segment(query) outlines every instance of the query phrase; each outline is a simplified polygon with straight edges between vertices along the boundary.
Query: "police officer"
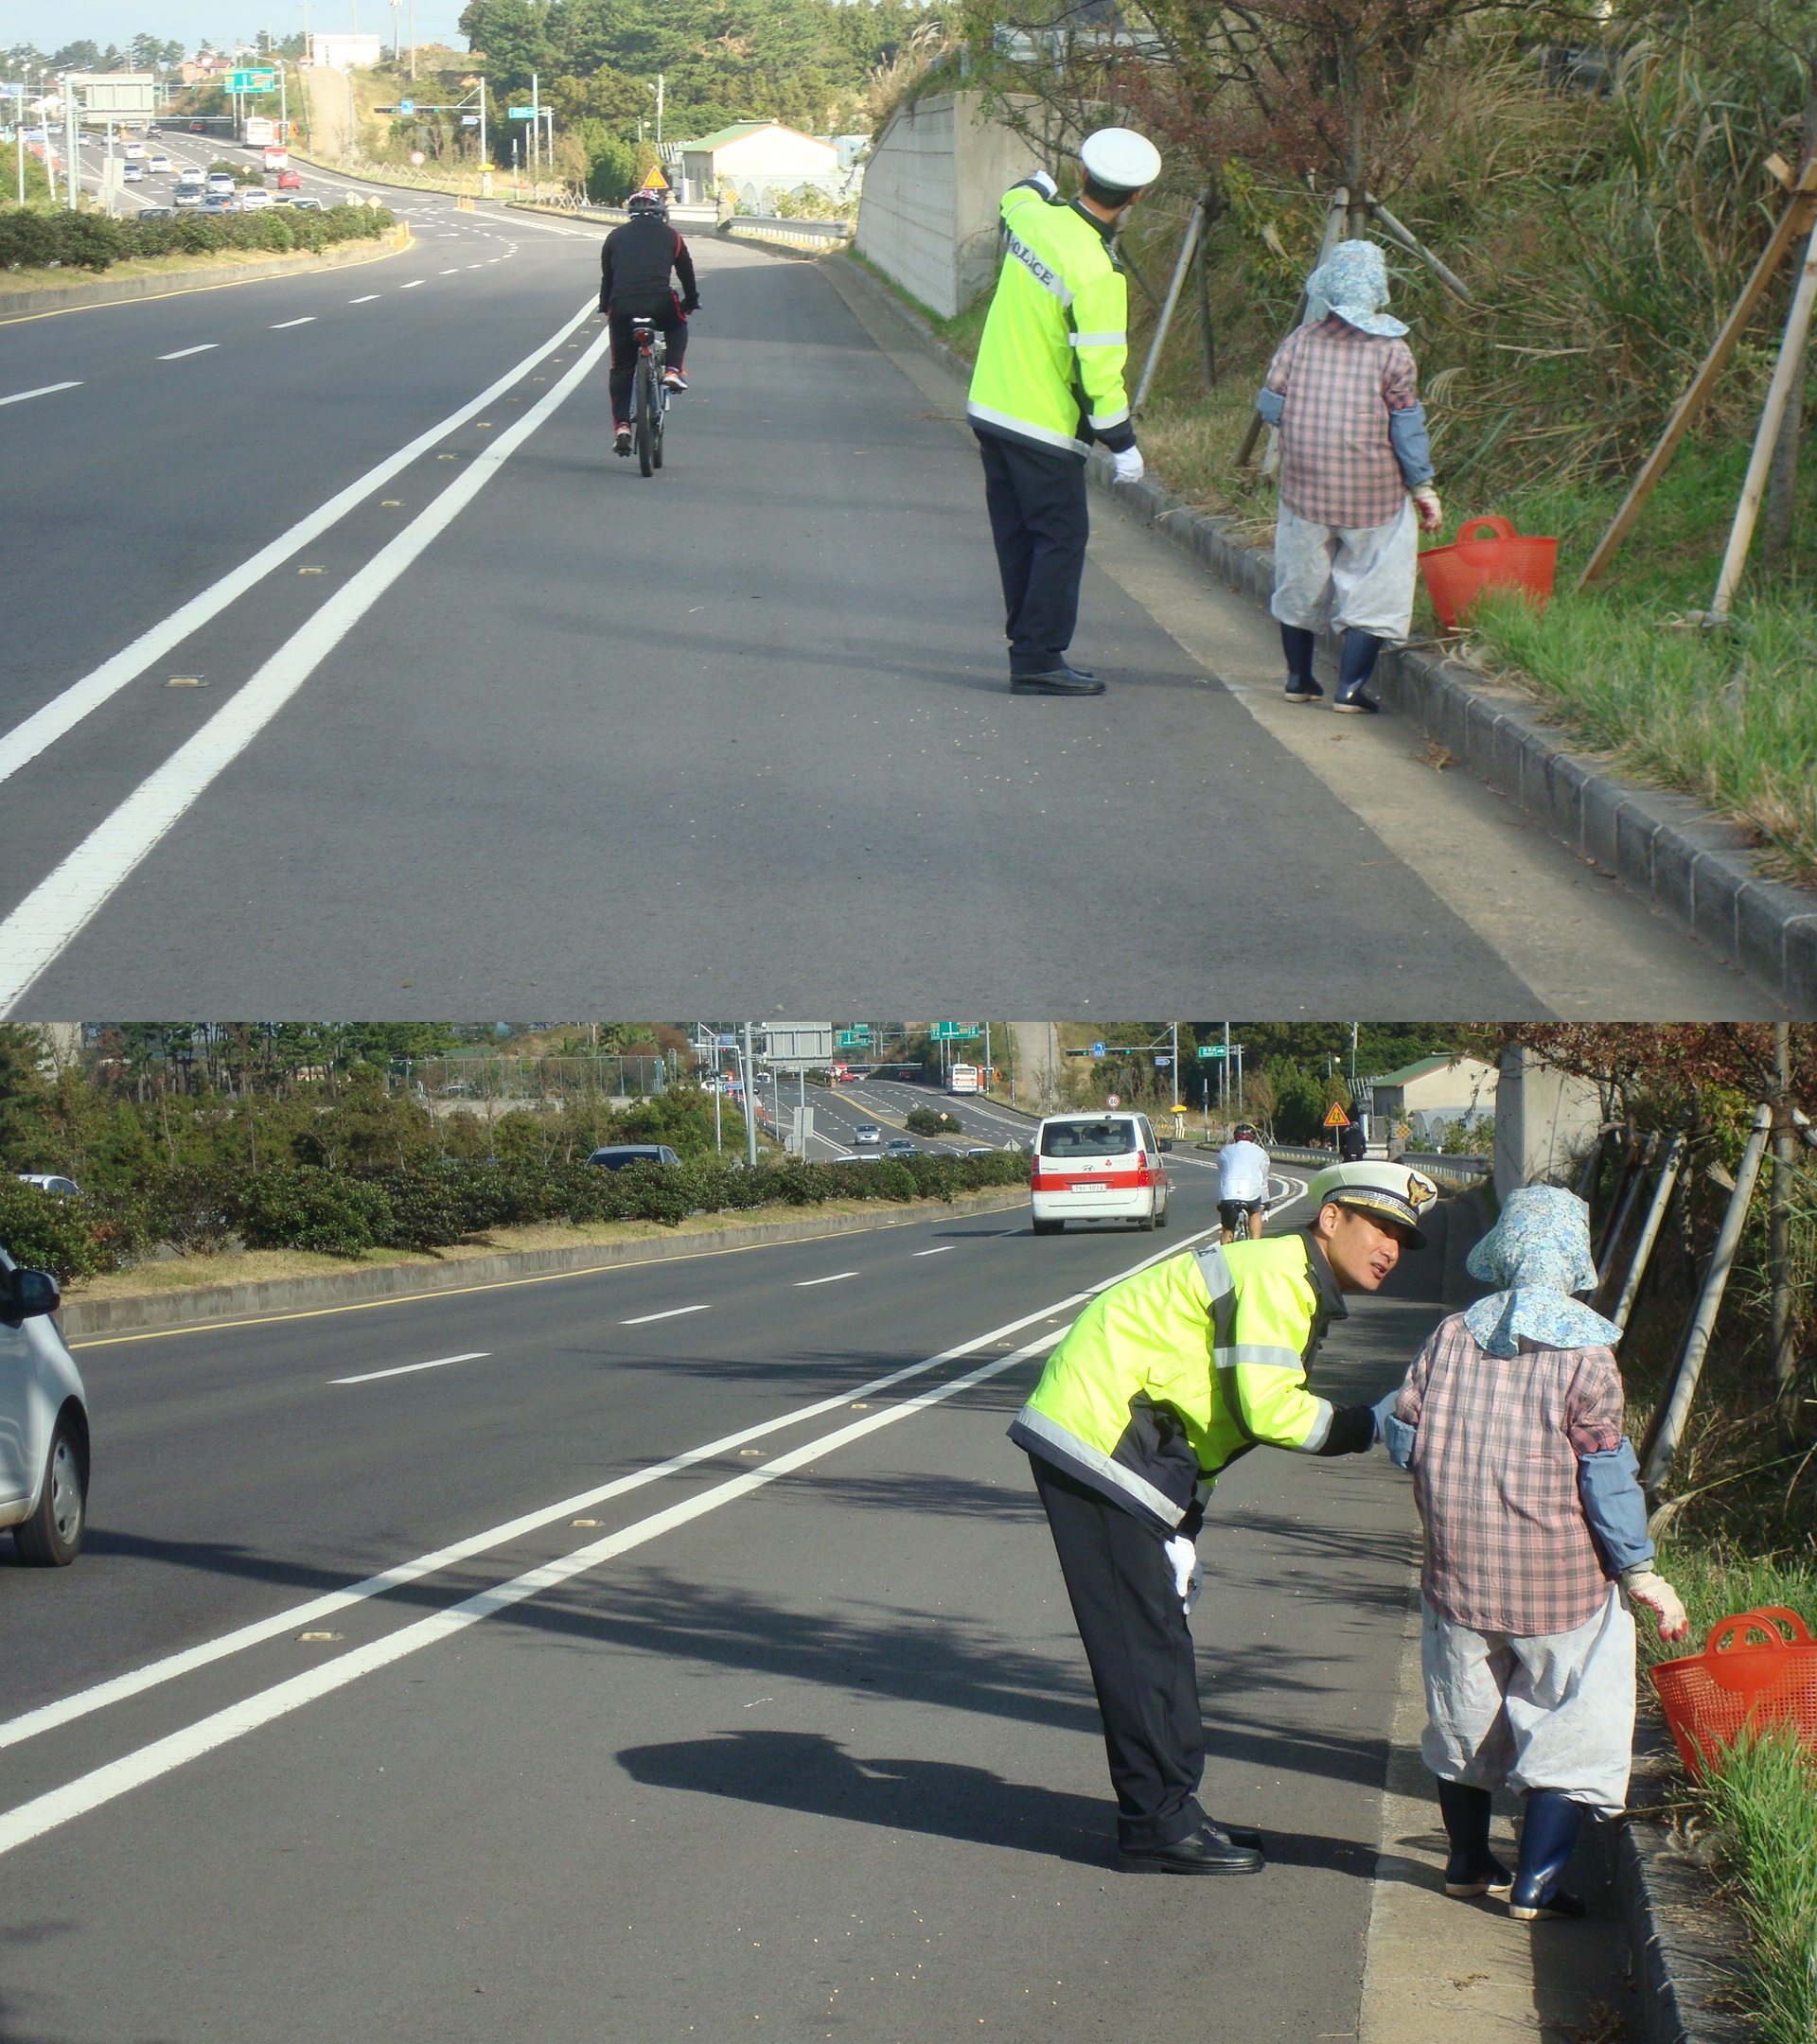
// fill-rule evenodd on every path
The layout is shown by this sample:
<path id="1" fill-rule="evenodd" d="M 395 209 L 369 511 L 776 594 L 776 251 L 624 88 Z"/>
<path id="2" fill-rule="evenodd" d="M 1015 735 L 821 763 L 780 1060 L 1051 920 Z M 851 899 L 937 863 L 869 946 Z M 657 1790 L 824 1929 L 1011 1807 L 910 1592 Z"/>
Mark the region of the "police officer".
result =
<path id="1" fill-rule="evenodd" d="M 1067 662 L 1089 527 L 1084 466 L 1093 439 L 1111 450 L 1118 481 L 1138 481 L 1143 471 L 1123 382 L 1127 314 L 1126 282 L 1111 244 L 1129 208 L 1160 172 L 1161 159 L 1152 143 L 1131 130 L 1111 127 L 1092 133 L 1080 150 L 1085 185 L 1075 201 L 1061 203 L 1052 178 L 1043 171 L 1011 188 L 1001 203 L 1000 224 L 1005 256 L 970 384 L 967 416 L 978 437 L 985 472 L 987 503 L 1004 593 L 1012 691 L 1050 695 L 1102 695 L 1103 683 Z"/>
<path id="2" fill-rule="evenodd" d="M 1438 1194 L 1432 1181 L 1403 1166 L 1333 1164 L 1311 1181 L 1312 1223 L 1285 1235 L 1203 1247 L 1143 1269 L 1107 1290 L 1081 1313 L 1050 1358 L 1009 1436 L 1028 1452 L 1094 1681 L 1118 1809 L 1120 1869 L 1196 1875 L 1258 1873 L 1264 1863 L 1260 1834 L 1210 1821 L 1196 1800 L 1205 1755 L 1192 1639 L 1186 1621 L 1198 1577 L 1194 1542 L 1216 1475 L 1259 1445 L 1326 1456 L 1366 1452 L 1378 1436 L 1370 1405 L 1337 1408 L 1307 1387 L 1307 1373 L 1329 1322 L 1346 1316 L 1342 1295 L 1378 1291 L 1406 1248 L 1424 1246 L 1418 1215 Z"/>

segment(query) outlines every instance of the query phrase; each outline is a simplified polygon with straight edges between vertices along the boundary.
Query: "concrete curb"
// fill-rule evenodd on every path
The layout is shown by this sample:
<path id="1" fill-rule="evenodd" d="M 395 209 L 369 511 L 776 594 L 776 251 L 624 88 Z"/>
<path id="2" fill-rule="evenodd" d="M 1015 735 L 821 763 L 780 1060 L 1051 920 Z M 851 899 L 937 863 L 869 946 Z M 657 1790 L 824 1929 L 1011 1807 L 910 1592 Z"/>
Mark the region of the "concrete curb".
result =
<path id="1" fill-rule="evenodd" d="M 1407 647 L 1382 660 L 1378 693 L 1386 706 L 1450 750 L 1456 763 L 1539 819 L 1577 855 L 1621 879 L 1731 965 L 1780 998 L 1796 1017 L 1817 1017 L 1817 896 L 1763 876 L 1743 834 L 1688 797 L 1615 779 L 1594 756 L 1573 750 L 1523 690 L 1496 684 L 1454 661 Z M 1230 537 L 1235 522 L 1187 507 L 1155 482 L 1116 485 L 1102 449 L 1086 464 L 1089 480 L 1209 570 L 1226 587 L 1266 608 L 1273 588 L 1273 552 Z M 958 374 L 969 379 L 970 366 L 855 261 L 842 270 Z"/>
<path id="2" fill-rule="evenodd" d="M 70 1298 L 60 1314 L 62 1333 L 70 1341 L 423 1296 L 645 1263 L 1008 1210 L 1027 1205 L 1027 1187 L 990 1189 L 965 1201 L 922 1201 L 874 1213 L 821 1216 L 707 1230 L 680 1236 L 515 1252 L 447 1261 L 387 1265 L 116 1299 Z"/>
<path id="3" fill-rule="evenodd" d="M 1732 1961 L 1748 1937 L 1739 1918 L 1713 1892 L 1711 1877 L 1664 1824 L 1632 1814 L 1617 1828 L 1614 1880 L 1628 1939 L 1645 2044 L 1744 2044 L 1755 2032 L 1744 2016 L 1720 2004 L 1733 1993 Z"/>
<path id="4" fill-rule="evenodd" d="M 226 286 L 317 273 L 378 260 L 408 250 L 414 244 L 408 239 L 399 244 L 374 247 L 368 242 L 358 242 L 310 255 L 152 276 L 63 287 L 0 295 L 0 325 L 51 311 L 75 309 L 222 288 Z"/>

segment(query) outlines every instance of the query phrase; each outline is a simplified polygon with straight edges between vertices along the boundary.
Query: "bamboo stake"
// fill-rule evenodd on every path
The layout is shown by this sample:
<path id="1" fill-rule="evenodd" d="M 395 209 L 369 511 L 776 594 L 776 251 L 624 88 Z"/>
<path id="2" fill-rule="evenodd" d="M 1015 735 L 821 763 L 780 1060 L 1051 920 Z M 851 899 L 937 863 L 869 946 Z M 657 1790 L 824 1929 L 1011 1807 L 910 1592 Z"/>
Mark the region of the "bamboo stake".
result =
<path id="1" fill-rule="evenodd" d="M 1661 1172 L 1617 1303 L 1610 1317 L 1617 1327 L 1625 1330 L 1652 1253 L 1685 1155 L 1686 1137 L 1682 1130 L 1675 1135 L 1661 1168 Z"/>
<path id="2" fill-rule="evenodd" d="M 1637 1144 L 1623 1189 L 1596 1257 L 1598 1264 L 1613 1260 L 1618 1252 L 1659 1141 L 1658 1132 L 1649 1130 Z M 1608 1283 L 1607 1275 L 1598 1289 L 1599 1295 L 1606 1295 Z"/>
<path id="3" fill-rule="evenodd" d="M 1805 349 L 1817 299 L 1817 234 L 1815 230 L 1808 243 L 1731 533 L 1706 624 L 1715 625 L 1727 619 L 1745 565 L 1783 418 L 1787 411 L 1794 375 L 1802 378 Z"/>
<path id="4" fill-rule="evenodd" d="M 1198 244 L 1204 214 L 1204 203 L 1202 199 L 1195 203 L 1190 216 L 1164 304 L 1159 314 L 1148 355 L 1132 404 L 1132 411 L 1138 411 L 1146 400 L 1193 254 Z"/>
<path id="5" fill-rule="evenodd" d="M 1349 192 L 1346 187 L 1338 186 L 1333 193 L 1318 256 L 1314 268 L 1323 264 L 1339 238 L 1348 216 Z M 1240 468 L 1249 466 L 1264 423 L 1260 413 L 1253 413 L 1236 458 L 1236 466 Z M 1288 331 L 1294 331 L 1303 322 L 1308 307 L 1308 293 L 1302 288 Z"/>
<path id="6" fill-rule="evenodd" d="M 1425 261 L 1445 287 L 1463 302 L 1472 303 L 1469 291 L 1457 276 L 1382 203 L 1366 193 L 1365 197 L 1376 221 L 1401 245 Z"/>
<path id="7" fill-rule="evenodd" d="M 1728 364 L 1744 329 L 1791 245 L 1817 221 L 1817 158 L 1808 166 L 1757 263 L 1693 380 L 1674 409 L 1658 441 L 1636 475 L 1627 496 L 1578 579 L 1576 590 L 1579 593 L 1599 578 L 1638 519 L 1645 504 Z"/>
<path id="8" fill-rule="evenodd" d="M 1748 1207 L 1771 1132 L 1772 1107 L 1762 1102 L 1756 1110 L 1693 1319 L 1690 1323 L 1668 1393 L 1650 1420 L 1643 1454 L 1642 1484 L 1650 1504 L 1668 1473 L 1688 1415 L 1742 1232 Z"/>

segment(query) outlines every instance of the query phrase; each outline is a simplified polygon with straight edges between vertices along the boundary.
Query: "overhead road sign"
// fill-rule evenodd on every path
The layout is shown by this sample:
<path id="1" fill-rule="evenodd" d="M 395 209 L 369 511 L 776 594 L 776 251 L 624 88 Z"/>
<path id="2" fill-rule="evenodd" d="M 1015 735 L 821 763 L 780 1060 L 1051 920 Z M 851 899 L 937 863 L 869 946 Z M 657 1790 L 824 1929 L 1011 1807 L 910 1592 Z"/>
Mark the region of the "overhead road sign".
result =
<path id="1" fill-rule="evenodd" d="M 1089 1054 L 1095 1058 L 1103 1057 L 1105 1053 L 1106 1047 L 1104 1041 L 1097 1041 L 1090 1046 Z"/>
<path id="2" fill-rule="evenodd" d="M 1323 1121 L 1322 1126 L 1329 1129 L 1340 1129 L 1350 1125 L 1350 1118 L 1339 1101 L 1333 1101 Z"/>
<path id="3" fill-rule="evenodd" d="M 530 120 L 536 118 L 538 111 L 536 107 L 526 106 L 522 107 L 512 106 L 507 108 L 507 118 L 514 120 Z"/>
<path id="4" fill-rule="evenodd" d="M 773 1070 L 803 1070 L 826 1065 L 832 1057 L 834 1031 L 831 1023 L 779 1022 L 762 1025 L 762 1054 Z"/>
<path id="5" fill-rule="evenodd" d="M 979 1024 L 968 1024 L 952 1021 L 937 1021 L 934 1025 L 932 1033 L 936 1040 L 944 1041 L 975 1039 L 982 1035 L 982 1026 Z"/>
<path id="6" fill-rule="evenodd" d="M 272 69 L 244 69 L 231 73 L 225 82 L 229 91 L 240 95 L 271 91 L 276 88 L 276 72 Z"/>
<path id="7" fill-rule="evenodd" d="M 1197 1048 L 1196 1055 L 1199 1060 L 1222 1060 L 1226 1055 L 1225 1046 L 1220 1045 L 1202 1045 Z"/>
<path id="8" fill-rule="evenodd" d="M 858 1025 L 848 1029 L 837 1030 L 834 1036 L 835 1048 L 855 1048 L 869 1046 L 873 1039 L 870 1025 Z"/>
<path id="9" fill-rule="evenodd" d="M 409 115 L 414 114 L 415 110 L 414 99 L 405 98 L 398 101 L 397 111 L 401 115 Z"/>

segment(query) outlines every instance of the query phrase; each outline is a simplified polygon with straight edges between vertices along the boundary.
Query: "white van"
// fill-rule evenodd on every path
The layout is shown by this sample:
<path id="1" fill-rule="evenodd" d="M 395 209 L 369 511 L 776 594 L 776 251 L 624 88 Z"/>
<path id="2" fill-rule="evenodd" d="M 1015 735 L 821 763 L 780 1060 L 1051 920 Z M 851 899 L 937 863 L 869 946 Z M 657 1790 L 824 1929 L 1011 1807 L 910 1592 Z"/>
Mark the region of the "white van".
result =
<path id="1" fill-rule="evenodd" d="M 89 1469 L 89 1431 L 82 1380 L 52 1316 L 61 1303 L 60 1286 L 49 1273 L 22 1269 L 0 1248 L 0 1526 L 10 1526 L 21 1560 L 32 1565 L 62 1566 L 73 1561 L 81 1547 Z"/>
<path id="2" fill-rule="evenodd" d="M 1052 1116 L 1042 1119 L 1032 1146 L 1031 1184 L 1035 1234 L 1058 1234 L 1068 1221 L 1125 1220 L 1148 1230 L 1167 1225 L 1169 1185 L 1160 1154 L 1173 1148 L 1171 1140 L 1156 1137 L 1147 1117 L 1136 1111 Z"/>

